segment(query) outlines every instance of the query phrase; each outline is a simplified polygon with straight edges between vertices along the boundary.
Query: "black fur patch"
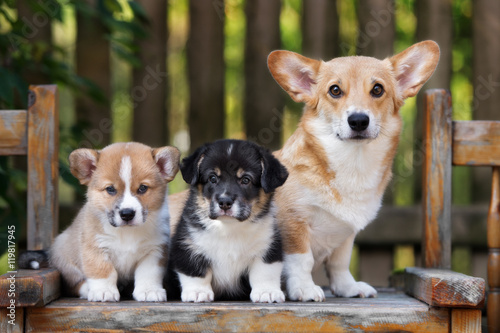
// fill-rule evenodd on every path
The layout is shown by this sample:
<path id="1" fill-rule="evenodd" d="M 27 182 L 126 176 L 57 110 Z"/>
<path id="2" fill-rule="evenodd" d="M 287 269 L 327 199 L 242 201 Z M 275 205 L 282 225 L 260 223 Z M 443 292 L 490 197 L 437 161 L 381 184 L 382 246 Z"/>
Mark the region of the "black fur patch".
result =
<path id="1" fill-rule="evenodd" d="M 44 268 L 49 267 L 48 257 L 48 253 L 44 250 L 38 250 L 34 251 L 29 251 L 23 252 L 19 255 L 18 262 L 18 267 L 24 269 L 33 269 L 33 263 L 37 263 L 39 268 Z"/>
<path id="2" fill-rule="evenodd" d="M 193 277 L 204 277 L 211 266 L 210 260 L 202 254 L 194 251 L 195 246 L 192 231 L 204 232 L 206 220 L 216 219 L 226 214 L 235 219 L 234 223 L 269 223 L 268 216 L 272 213 L 273 191 L 284 183 L 288 175 L 286 168 L 267 150 L 251 142 L 238 140 L 220 140 L 211 144 L 207 144 L 199 148 L 191 155 L 183 160 L 180 167 L 184 180 L 191 185 L 189 195 L 175 233 L 172 237 L 166 281 L 167 294 L 169 299 L 178 299 L 180 295 L 180 284 L 178 278 L 178 273 Z M 242 299 L 248 299 L 251 290 L 248 282 L 248 269 L 241 274 L 240 289 L 220 291 L 215 296 L 215 300 Z M 283 258 L 281 237 L 278 228 L 274 225 L 274 234 L 271 242 L 262 260 L 266 263 L 281 262 Z M 263 192 L 269 194 L 265 203 L 261 205 L 260 211 L 252 213 L 252 204 Z M 221 196 L 228 198 L 235 207 L 234 212 L 230 208 L 226 210 L 222 209 Z M 200 196 L 208 203 L 203 208 L 198 205 Z"/>
<path id="3" fill-rule="evenodd" d="M 279 262 L 283 261 L 282 239 L 281 235 L 278 228 L 276 226 L 275 228 L 273 238 L 273 240 L 268 250 L 263 259 L 264 263 L 270 264 L 275 262 Z"/>

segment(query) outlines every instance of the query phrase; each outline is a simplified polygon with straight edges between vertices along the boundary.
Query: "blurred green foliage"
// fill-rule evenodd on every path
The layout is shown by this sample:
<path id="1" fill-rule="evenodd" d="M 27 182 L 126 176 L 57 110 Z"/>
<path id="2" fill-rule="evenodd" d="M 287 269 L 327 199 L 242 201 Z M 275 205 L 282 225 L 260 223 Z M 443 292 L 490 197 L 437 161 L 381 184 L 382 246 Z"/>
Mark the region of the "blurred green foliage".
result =
<path id="1" fill-rule="evenodd" d="M 134 53 L 137 49 L 135 40 L 146 37 L 144 26 L 149 21 L 139 3 L 133 1 L 103 0 L 97 1 L 95 6 L 84 0 L 59 1 L 53 0 L 19 0 L 29 7 L 31 12 L 29 16 L 20 16 L 17 9 L 18 1 L 14 0 L 0 0 L 0 109 L 27 109 L 28 81 L 34 75 L 42 81 L 57 84 L 62 91 L 70 90 L 73 95 L 86 95 L 99 102 L 104 102 L 106 98 L 100 89 L 91 81 L 75 73 L 71 61 L 67 61 L 67 50 L 59 45 L 57 40 L 49 41 L 37 37 L 40 30 L 51 26 L 63 25 L 74 18 L 76 13 L 94 20 L 105 27 L 108 33 L 103 37 L 109 40 L 113 54 L 132 66 L 141 65 Z M 7 225 L 16 225 L 16 239 L 22 242 L 26 217 L 26 205 L 25 196 L 27 175 L 23 168 L 13 164 L 12 159 L 0 156 L 0 253 L 4 253 L 7 247 L 6 238 Z M 61 144 L 60 173 L 62 180 L 73 187 L 74 191 L 82 191 L 77 181 L 70 174 L 66 158 L 70 150 L 74 149 L 81 140 L 81 124 L 66 124 L 69 128 L 61 128 L 60 140 Z M 72 13 L 73 17 L 67 17 L 67 13 Z M 61 111 L 67 107 L 62 105 Z"/>
<path id="2" fill-rule="evenodd" d="M 104 95 L 92 82 L 74 72 L 74 59 L 76 32 L 76 16 L 81 14 L 96 19 L 106 27 L 112 51 L 112 89 L 111 104 L 114 123 L 112 137 L 113 141 L 131 140 L 132 105 L 129 93 L 133 66 L 141 66 L 134 53 L 137 49 L 135 41 L 146 36 L 147 17 L 141 6 L 136 1 L 118 0 L 97 0 L 97 6 L 91 6 L 85 0 L 0 0 L 0 108 L 25 108 L 28 83 L 25 79 L 30 73 L 42 73 L 50 83 L 58 83 L 61 93 L 61 179 L 61 199 L 66 202 L 79 187 L 69 172 L 66 160 L 69 153 L 81 140 L 81 124 L 75 124 L 73 98 L 81 94 L 90 96 L 99 101 L 105 101 Z M 186 151 L 188 94 L 185 49 L 188 32 L 189 13 L 187 0 L 168 1 L 168 50 L 169 96 L 168 100 L 170 143 Z M 226 119 L 225 136 L 244 139 L 242 114 L 245 32 L 245 0 L 225 0 L 225 46 L 224 55 L 226 66 Z M 472 118 L 471 108 L 473 93 L 471 80 L 472 74 L 472 0 L 453 1 L 453 18 L 454 30 L 452 68 L 453 72 L 451 85 L 455 119 L 463 120 Z M 394 168 L 396 174 L 400 173 L 405 180 L 394 185 L 394 203 L 400 205 L 413 205 L 418 198 L 414 197 L 415 181 L 413 175 L 413 142 L 416 99 L 409 99 L 401 111 L 405 124 Z M 4 244 L 6 225 L 25 221 L 24 199 L 15 193 L 22 193 L 26 187 L 26 175 L 5 158 L 0 158 L 0 238 Z M 302 39 L 301 26 L 302 0 L 282 0 L 282 11 L 280 26 L 283 49 L 301 52 Z M 358 0 L 350 1 L 337 1 L 339 16 L 341 56 L 355 55 L 359 27 L 356 15 Z M 399 52 L 416 41 L 416 20 L 414 8 L 416 0 L 396 0 L 396 36 L 394 51 Z M 53 43 L 28 39 L 30 18 L 18 18 L 16 7 L 17 1 L 24 1 L 30 4 L 35 13 L 41 13 L 47 17 L 53 29 Z M 302 106 L 286 98 L 283 139 L 287 138 L 294 130 L 300 116 Z M 458 203 L 470 203 L 470 191 L 459 190 L 454 186 L 454 201 Z M 469 184 L 469 173 L 465 170 L 459 170 L 454 176 L 454 182 Z M 177 192 L 185 188 L 185 183 L 178 176 L 171 186 L 171 192 Z M 37 26 L 31 21 L 32 28 Z"/>

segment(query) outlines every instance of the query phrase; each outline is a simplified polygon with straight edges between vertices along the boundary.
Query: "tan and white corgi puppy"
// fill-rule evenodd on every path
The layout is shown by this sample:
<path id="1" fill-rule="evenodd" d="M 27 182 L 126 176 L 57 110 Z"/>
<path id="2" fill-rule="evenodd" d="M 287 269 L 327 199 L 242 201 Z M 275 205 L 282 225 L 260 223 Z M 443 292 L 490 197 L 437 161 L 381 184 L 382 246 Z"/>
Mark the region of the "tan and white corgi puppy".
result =
<path id="1" fill-rule="evenodd" d="M 434 41 L 425 41 L 414 45 L 402 52 L 384 60 L 360 56 L 336 58 L 326 62 L 314 60 L 289 51 L 273 51 L 268 58 L 268 65 L 271 73 L 280 86 L 297 102 L 305 104 L 303 115 L 297 129 L 276 155 L 289 171 L 289 176 L 284 185 L 276 190 L 279 224 L 283 239 L 284 253 L 284 270 L 288 296 L 292 300 L 311 301 L 323 301 L 325 297 L 323 290 L 313 282 L 311 273 L 325 263 L 333 295 L 345 297 L 374 297 L 377 293 L 374 288 L 363 282 L 356 282 L 348 269 L 354 240 L 357 233 L 375 218 L 380 207 L 383 194 L 392 174 L 391 168 L 398 144 L 402 127 L 402 122 L 399 111 L 406 98 L 415 96 L 434 71 L 439 61 L 439 47 Z"/>
<path id="2" fill-rule="evenodd" d="M 167 183 L 172 180 L 178 171 L 180 154 L 175 147 L 151 148 L 141 143 L 113 143 L 101 150 L 79 149 L 72 152 L 69 157 L 71 172 L 81 183 L 88 186 L 87 201 L 72 224 L 56 238 L 49 252 L 49 264 L 60 271 L 64 282 L 70 294 L 77 295 L 90 301 L 118 301 L 120 297 L 118 283 L 134 281 L 133 298 L 138 301 L 166 301 L 166 292 L 162 285 L 167 255 L 169 236 L 169 211 L 167 197 Z"/>

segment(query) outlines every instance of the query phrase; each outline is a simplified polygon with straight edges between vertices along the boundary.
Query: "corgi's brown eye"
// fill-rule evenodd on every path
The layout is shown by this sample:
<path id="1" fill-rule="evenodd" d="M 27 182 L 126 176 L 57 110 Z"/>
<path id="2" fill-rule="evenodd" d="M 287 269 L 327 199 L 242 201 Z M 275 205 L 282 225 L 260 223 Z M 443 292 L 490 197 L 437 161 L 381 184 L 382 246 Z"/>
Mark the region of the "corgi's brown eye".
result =
<path id="1" fill-rule="evenodd" d="M 248 185 L 251 181 L 249 177 L 245 176 L 246 177 L 242 177 L 240 180 L 240 183 L 243 185 Z"/>
<path id="2" fill-rule="evenodd" d="M 329 90 L 330 95 L 335 98 L 338 98 L 342 96 L 342 91 L 338 85 L 332 85 Z"/>
<path id="3" fill-rule="evenodd" d="M 147 189 L 148 191 L 148 186 L 143 184 L 141 184 L 138 189 L 137 192 L 138 194 L 142 194 L 146 193 Z"/>
<path id="4" fill-rule="evenodd" d="M 375 84 L 373 88 L 372 87 L 371 95 L 374 97 L 381 97 L 383 95 L 384 91 L 383 86 L 379 84 Z"/>
<path id="5" fill-rule="evenodd" d="M 108 194 L 113 196 L 117 194 L 117 190 L 113 187 L 115 186 L 109 185 L 111 186 L 107 186 L 105 189 Z"/>
<path id="6" fill-rule="evenodd" d="M 218 180 L 216 175 L 211 175 L 209 178 L 209 180 L 210 182 L 215 184 L 216 182 L 217 184 L 217 180 Z"/>

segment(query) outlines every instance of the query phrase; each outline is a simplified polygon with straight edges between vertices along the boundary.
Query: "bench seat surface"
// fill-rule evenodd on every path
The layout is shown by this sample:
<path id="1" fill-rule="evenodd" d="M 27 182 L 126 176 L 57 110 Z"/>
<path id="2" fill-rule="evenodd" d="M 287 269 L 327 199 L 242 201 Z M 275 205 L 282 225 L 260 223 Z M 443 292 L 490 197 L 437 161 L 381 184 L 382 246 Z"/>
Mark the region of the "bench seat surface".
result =
<path id="1" fill-rule="evenodd" d="M 123 301 L 116 303 L 95 303 L 75 298 L 63 298 L 53 302 L 44 307 L 27 308 L 26 331 L 50 331 L 55 327 L 69 331 L 104 332 L 117 332 L 126 330 L 175 331 L 186 332 L 199 331 L 294 332 L 327 332 L 364 330 L 385 332 L 389 330 L 415 332 L 449 332 L 449 310 L 444 308 L 435 308 L 399 292 L 380 292 L 377 298 L 360 299 L 335 298 L 328 294 L 326 302 L 320 303 L 287 302 L 282 304 L 254 304 L 250 302 L 221 302 L 198 304 L 177 302 L 153 303 L 141 303 L 134 301 Z"/>

